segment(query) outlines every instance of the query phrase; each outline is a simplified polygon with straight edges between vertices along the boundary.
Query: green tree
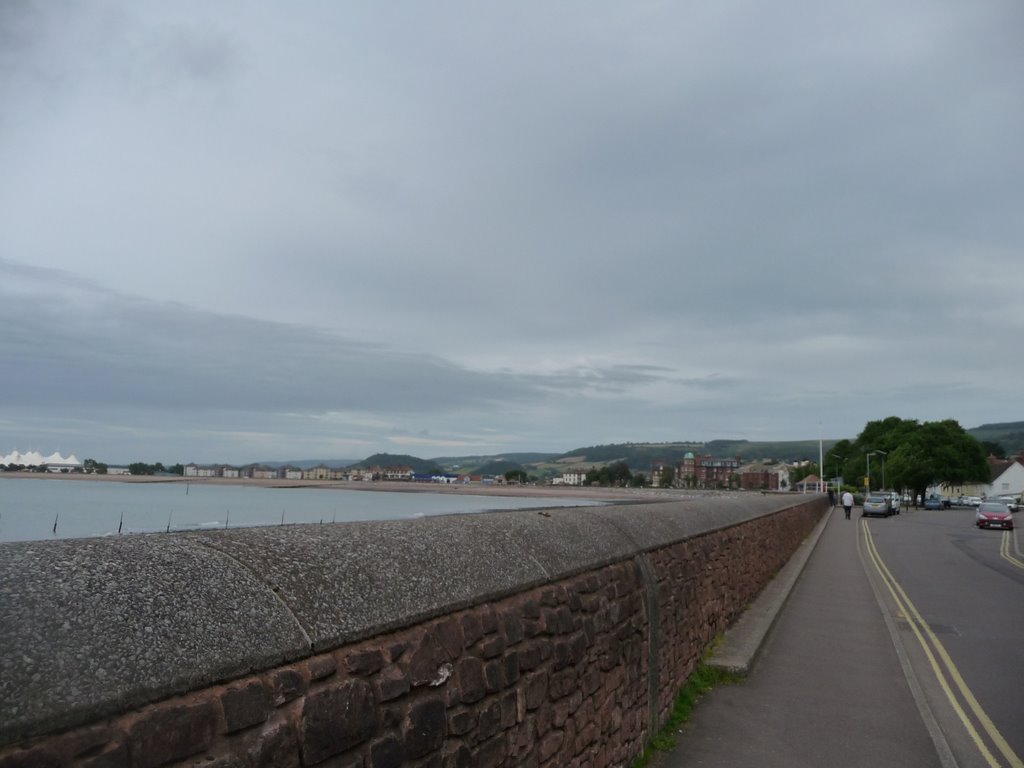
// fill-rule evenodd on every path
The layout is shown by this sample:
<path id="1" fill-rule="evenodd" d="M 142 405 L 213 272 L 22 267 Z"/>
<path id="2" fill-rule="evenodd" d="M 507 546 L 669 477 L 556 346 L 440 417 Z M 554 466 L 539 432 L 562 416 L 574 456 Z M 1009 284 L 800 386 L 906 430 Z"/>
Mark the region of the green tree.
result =
<path id="1" fill-rule="evenodd" d="M 591 468 L 586 475 L 586 483 L 589 485 L 595 485 L 621 487 L 627 486 L 632 478 L 632 474 L 628 466 L 625 462 L 615 462 L 597 469 Z"/>
<path id="2" fill-rule="evenodd" d="M 671 488 L 673 485 L 675 477 L 675 468 L 666 465 L 662 470 L 659 477 L 659 488 Z"/>
<path id="3" fill-rule="evenodd" d="M 986 455 L 991 455 L 998 459 L 1006 459 L 1006 451 L 1000 443 L 986 440 L 987 441 L 981 441 L 981 445 Z"/>
<path id="4" fill-rule="evenodd" d="M 522 470 L 511 470 L 504 473 L 505 482 L 513 483 L 526 484 L 528 481 L 528 476 L 526 472 Z"/>
<path id="5" fill-rule="evenodd" d="M 863 479 L 867 473 L 868 454 L 871 453 L 871 488 L 880 488 L 883 466 L 886 485 L 924 497 L 929 487 L 944 482 L 959 484 L 972 481 L 987 482 L 990 478 L 990 471 L 983 446 L 954 420 L 920 423 L 895 417 L 891 417 L 878 421 L 869 422 L 855 441 L 849 445 L 852 454 L 846 459 L 847 475 L 857 480 L 856 485 L 863 489 Z"/>
<path id="6" fill-rule="evenodd" d="M 893 478 L 892 486 L 908 489 L 924 498 L 928 487 L 941 483 L 961 484 L 967 482 L 986 482 L 990 480 L 991 472 L 983 446 L 954 420 L 946 420 L 938 422 L 926 422 L 890 454 L 888 465 L 889 476 Z"/>

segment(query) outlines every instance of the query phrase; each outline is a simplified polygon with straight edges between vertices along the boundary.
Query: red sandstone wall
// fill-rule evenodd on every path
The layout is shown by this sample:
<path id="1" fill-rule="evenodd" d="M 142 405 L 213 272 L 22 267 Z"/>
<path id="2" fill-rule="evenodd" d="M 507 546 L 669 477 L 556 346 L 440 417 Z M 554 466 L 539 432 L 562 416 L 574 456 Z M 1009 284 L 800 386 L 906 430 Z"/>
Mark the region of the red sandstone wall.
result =
<path id="1" fill-rule="evenodd" d="M 653 707 L 660 722 L 707 647 L 764 586 L 818 521 L 824 507 L 813 502 L 727 529 L 698 536 L 626 561 L 275 669 L 156 704 L 123 716 L 0 751 L 0 768 L 27 766 L 71 766 L 85 768 L 184 766 L 247 768 L 258 766 L 323 766 L 333 768 L 387 768 L 395 765 L 445 768 L 515 766 L 557 768 L 626 766 L 641 753 L 652 732 L 650 689 L 657 691 Z"/>

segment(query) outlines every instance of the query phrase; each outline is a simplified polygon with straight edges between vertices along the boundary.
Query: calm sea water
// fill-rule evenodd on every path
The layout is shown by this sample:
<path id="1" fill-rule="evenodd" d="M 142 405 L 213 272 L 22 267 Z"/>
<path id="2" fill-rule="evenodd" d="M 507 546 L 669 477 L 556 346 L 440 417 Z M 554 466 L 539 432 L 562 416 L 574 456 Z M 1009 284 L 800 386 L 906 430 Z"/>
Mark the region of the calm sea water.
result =
<path id="1" fill-rule="evenodd" d="M 464 494 L 443 494 L 348 490 L 333 488 L 275 488 L 181 483 L 131 483 L 11 478 L 0 478 L 0 541 L 17 541 L 89 537 L 146 532 L 172 531 L 289 524 L 397 519 L 492 510 L 601 504 L 590 500 L 571 499 L 504 497 Z"/>

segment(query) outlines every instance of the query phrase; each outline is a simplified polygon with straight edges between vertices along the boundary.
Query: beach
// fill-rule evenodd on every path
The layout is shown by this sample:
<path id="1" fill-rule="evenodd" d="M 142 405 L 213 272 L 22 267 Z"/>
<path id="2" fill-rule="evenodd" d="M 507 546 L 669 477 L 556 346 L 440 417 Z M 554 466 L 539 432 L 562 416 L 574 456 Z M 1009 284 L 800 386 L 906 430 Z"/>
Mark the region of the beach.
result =
<path id="1" fill-rule="evenodd" d="M 472 483 L 464 484 L 451 484 L 393 481 L 358 481 L 228 478 L 206 478 L 160 475 L 111 475 L 66 473 L 2 472 L 0 478 L 21 478 L 70 482 L 165 483 L 201 485 L 231 485 L 274 488 L 307 488 L 336 489 L 352 491 L 478 495 L 505 497 L 558 498 L 578 498 L 582 500 L 619 502 L 642 501 L 647 502 L 688 498 L 701 493 L 679 489 L 584 487 L 564 485 L 521 485 Z"/>

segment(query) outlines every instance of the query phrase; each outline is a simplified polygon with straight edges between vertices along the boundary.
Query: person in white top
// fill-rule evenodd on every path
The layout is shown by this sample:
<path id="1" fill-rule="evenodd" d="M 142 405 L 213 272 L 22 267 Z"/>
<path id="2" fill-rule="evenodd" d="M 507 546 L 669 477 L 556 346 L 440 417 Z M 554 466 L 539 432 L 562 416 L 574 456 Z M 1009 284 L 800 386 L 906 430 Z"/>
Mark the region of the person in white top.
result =
<path id="1" fill-rule="evenodd" d="M 846 519 L 850 519 L 851 515 L 851 511 L 854 504 L 854 498 L 852 493 L 847 490 L 842 494 L 842 505 L 844 509 Z"/>

